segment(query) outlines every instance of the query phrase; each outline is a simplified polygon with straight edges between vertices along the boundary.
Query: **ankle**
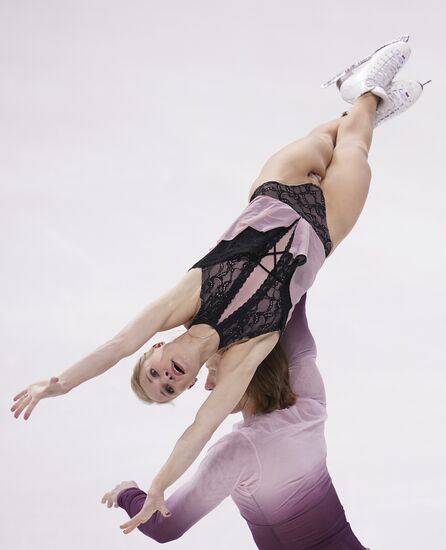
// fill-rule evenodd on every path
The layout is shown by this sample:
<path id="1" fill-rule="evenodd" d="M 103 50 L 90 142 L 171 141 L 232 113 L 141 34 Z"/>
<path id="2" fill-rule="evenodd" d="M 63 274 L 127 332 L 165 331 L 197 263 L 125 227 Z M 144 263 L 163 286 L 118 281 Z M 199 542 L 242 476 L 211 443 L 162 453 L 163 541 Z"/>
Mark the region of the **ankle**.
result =
<path id="1" fill-rule="evenodd" d="M 355 103 L 362 102 L 360 103 L 376 111 L 376 109 L 380 100 L 380 98 L 371 91 L 367 91 L 356 99 Z"/>

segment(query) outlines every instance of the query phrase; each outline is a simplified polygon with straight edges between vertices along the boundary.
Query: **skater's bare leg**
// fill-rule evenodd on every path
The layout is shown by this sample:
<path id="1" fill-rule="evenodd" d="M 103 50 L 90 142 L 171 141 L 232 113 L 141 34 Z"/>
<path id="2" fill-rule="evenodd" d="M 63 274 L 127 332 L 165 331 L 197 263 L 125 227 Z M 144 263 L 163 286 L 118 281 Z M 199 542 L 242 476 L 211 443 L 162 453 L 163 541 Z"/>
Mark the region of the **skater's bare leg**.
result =
<path id="1" fill-rule="evenodd" d="M 368 93 L 361 96 L 356 100 L 350 113 L 342 118 L 337 133 L 336 142 L 331 161 L 321 182 L 321 186 L 326 200 L 327 216 L 328 225 L 333 245 L 332 252 L 351 230 L 355 224 L 364 206 L 371 180 L 371 171 L 368 161 L 368 155 L 372 140 L 376 110 L 378 99 L 375 95 Z"/>
<path id="2" fill-rule="evenodd" d="M 249 193 L 249 198 L 256 188 L 263 183 L 269 181 L 276 181 L 290 185 L 295 185 L 312 182 L 318 184 L 325 176 L 327 168 L 331 161 L 335 145 L 338 128 L 342 121 L 342 117 L 316 127 L 306 136 L 287 145 L 271 156 L 263 167 L 259 175 L 251 186 Z"/>

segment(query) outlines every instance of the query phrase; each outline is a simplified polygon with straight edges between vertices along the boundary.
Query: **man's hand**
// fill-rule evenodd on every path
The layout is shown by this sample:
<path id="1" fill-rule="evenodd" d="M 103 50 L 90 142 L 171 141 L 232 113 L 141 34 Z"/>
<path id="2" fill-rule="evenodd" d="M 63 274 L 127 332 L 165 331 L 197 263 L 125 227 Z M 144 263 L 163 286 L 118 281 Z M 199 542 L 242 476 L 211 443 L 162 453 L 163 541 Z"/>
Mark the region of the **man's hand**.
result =
<path id="1" fill-rule="evenodd" d="M 102 498 L 101 503 L 106 504 L 109 509 L 114 505 L 114 507 L 118 507 L 117 501 L 120 493 L 124 490 L 133 487 L 139 488 L 137 483 L 134 481 L 124 481 L 119 484 L 112 490 L 104 494 Z"/>
<path id="2" fill-rule="evenodd" d="M 204 386 L 206 390 L 210 391 L 214 389 L 217 383 L 217 377 L 218 367 L 221 361 L 222 354 L 217 352 L 212 355 L 206 362 L 206 366 L 208 370 L 208 375 Z"/>

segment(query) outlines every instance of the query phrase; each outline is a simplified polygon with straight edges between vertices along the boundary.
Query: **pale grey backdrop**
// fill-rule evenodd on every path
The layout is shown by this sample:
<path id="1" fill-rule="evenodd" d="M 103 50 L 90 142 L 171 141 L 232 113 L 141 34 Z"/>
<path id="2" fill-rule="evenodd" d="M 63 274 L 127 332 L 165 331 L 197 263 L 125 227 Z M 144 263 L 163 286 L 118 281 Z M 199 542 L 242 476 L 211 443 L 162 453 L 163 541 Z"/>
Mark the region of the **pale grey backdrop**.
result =
<path id="1" fill-rule="evenodd" d="M 268 155 L 325 120 L 337 116 L 345 107 L 335 88 L 322 90 L 318 84 L 388 40 L 410 32 L 413 53 L 401 76 L 434 81 L 411 111 L 377 129 L 370 159 L 374 174 L 368 202 L 356 228 L 325 265 L 308 297 L 308 316 L 319 347 L 319 365 L 325 379 L 329 408 L 327 431 L 329 468 L 350 522 L 361 541 L 375 550 L 444 549 L 445 446 L 444 373 L 445 336 L 444 295 L 444 94 L 445 80 L 442 35 L 445 12 L 441 1 L 399 2 L 195 1 L 92 0 L 46 1 L 0 0 L 0 150 L 2 271 L 1 345 L 2 382 L 1 547 L 15 550 L 140 549 L 158 546 L 138 532 L 123 536 L 119 527 L 126 513 L 100 505 L 102 494 L 124 479 L 135 479 L 145 488 L 206 394 L 200 387 L 179 399 L 175 407 L 144 407 L 132 394 L 128 382 L 137 355 L 65 396 L 40 403 L 27 423 L 9 413 L 13 395 L 33 381 L 56 375 L 109 338 L 144 306 L 177 281 L 192 264 L 206 252 L 246 204 L 248 189 Z M 170 547 L 200 550 L 253 549 L 250 533 L 230 499 Z M 229 430 L 235 418 L 225 423 L 213 440 Z"/>

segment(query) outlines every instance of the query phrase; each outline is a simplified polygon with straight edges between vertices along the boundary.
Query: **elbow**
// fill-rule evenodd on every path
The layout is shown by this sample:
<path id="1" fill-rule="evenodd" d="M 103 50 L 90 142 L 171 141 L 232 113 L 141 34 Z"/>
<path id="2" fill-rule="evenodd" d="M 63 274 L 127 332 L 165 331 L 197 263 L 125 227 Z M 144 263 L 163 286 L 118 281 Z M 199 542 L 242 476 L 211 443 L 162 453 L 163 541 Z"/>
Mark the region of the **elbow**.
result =
<path id="1" fill-rule="evenodd" d="M 184 533 L 188 529 L 187 525 L 181 522 L 181 517 L 174 517 L 166 518 L 157 510 L 148 521 L 138 526 L 138 530 L 146 536 L 159 543 L 167 543 L 179 539 Z M 143 500 L 141 497 L 141 508 L 143 504 Z M 145 494 L 141 492 L 144 497 L 145 500 Z"/>
<path id="2" fill-rule="evenodd" d="M 208 443 L 218 426 L 213 426 L 208 423 L 204 418 L 202 422 L 201 417 L 197 416 L 193 423 L 187 428 L 182 437 L 183 439 L 187 440 L 190 438 L 194 441 L 197 437 L 203 446 Z"/>
<path id="3" fill-rule="evenodd" d="M 165 526 L 165 529 L 158 529 L 150 533 L 150 538 L 157 542 L 162 544 L 170 542 L 178 539 L 182 536 L 183 532 L 173 529 L 169 529 L 168 526 Z"/>
<path id="4" fill-rule="evenodd" d="M 157 535 L 153 537 L 152 537 L 155 541 L 162 544 L 166 543 L 171 542 L 178 539 L 182 535 L 169 534 L 165 533 L 161 535 Z"/>

